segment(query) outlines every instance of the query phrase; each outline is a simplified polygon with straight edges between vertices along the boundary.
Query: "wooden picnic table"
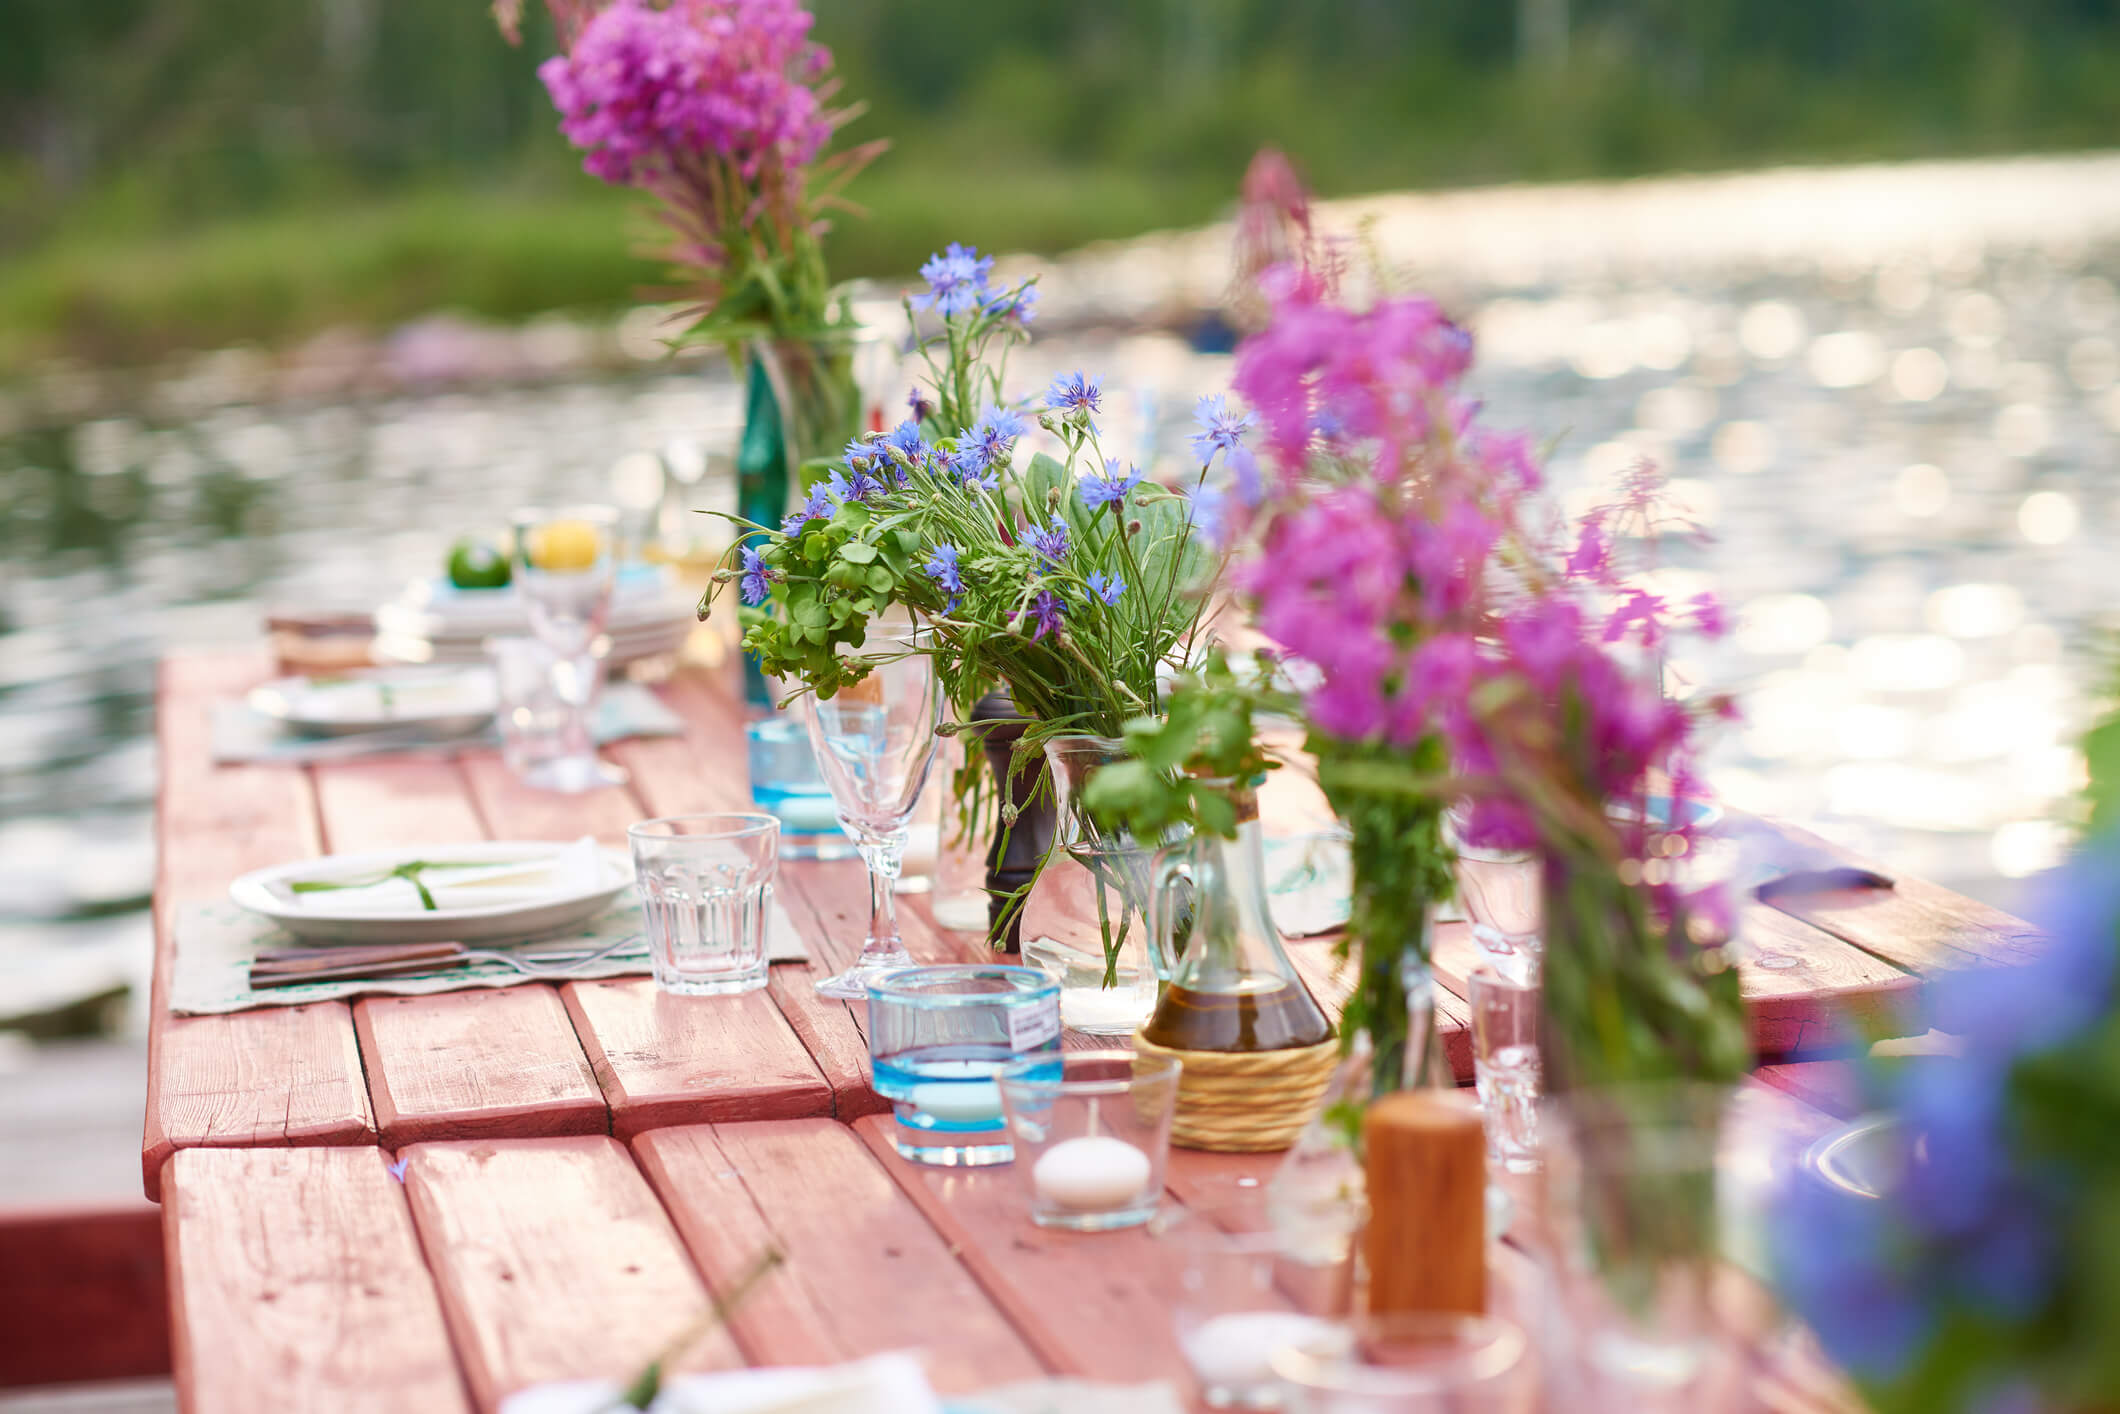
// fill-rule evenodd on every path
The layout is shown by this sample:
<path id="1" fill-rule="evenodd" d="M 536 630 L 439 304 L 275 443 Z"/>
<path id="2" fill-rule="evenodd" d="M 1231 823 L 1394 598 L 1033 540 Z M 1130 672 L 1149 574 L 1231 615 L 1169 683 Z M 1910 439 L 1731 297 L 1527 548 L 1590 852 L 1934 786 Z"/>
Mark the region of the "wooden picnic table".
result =
<path id="1" fill-rule="evenodd" d="M 810 981 L 851 962 L 866 925 L 866 883 L 859 861 L 786 863 L 779 889 L 812 960 L 774 966 L 765 991 L 727 998 L 667 998 L 647 978 L 568 982 L 178 1018 L 165 1005 L 175 907 L 220 896 L 236 874 L 301 855 L 437 841 L 594 835 L 616 843 L 639 817 L 748 807 L 738 701 L 725 678 L 686 671 L 659 689 L 686 724 L 682 737 L 618 742 L 607 754 L 632 772 L 629 786 L 570 798 L 526 789 L 486 750 L 302 765 L 210 765 L 209 706 L 271 675 L 263 655 L 173 656 L 161 668 L 158 940 L 142 1160 L 147 1193 L 163 1202 L 178 1391 L 186 1409 L 492 1410 L 507 1393 L 544 1379 L 629 1374 L 772 1244 L 790 1260 L 686 1366 L 831 1362 L 889 1348 L 926 1347 L 938 1389 L 960 1392 L 1053 1371 L 1111 1379 L 1184 1378 L 1167 1312 L 1168 1278 L 1144 1230 L 1082 1237 L 1033 1227 L 1009 1171 L 911 1166 L 891 1148 L 885 1104 L 869 1088 L 861 1009 L 815 996 Z M 1742 972 L 1764 1068 L 1743 1100 L 1760 1130 L 1808 1142 L 1848 1113 L 1846 1078 L 1830 1065 L 1802 1061 L 1837 1044 L 1843 1015 L 1887 1018 L 1939 967 L 2022 959 L 2037 939 L 2023 922 L 1926 882 L 1899 877 L 1893 889 L 1845 889 L 1744 906 L 1743 924 L 1759 953 Z M 1279 1157 L 1179 1153 L 1171 1166 L 1174 1204 L 1257 1186 Z M 1446 1026 L 1461 1075 L 1471 1068 L 1461 999 L 1471 940 L 1447 927 L 1437 943 Z M 981 940 L 939 929 L 916 896 L 900 910 L 908 948 L 924 963 L 976 960 Z M 1822 839 L 1748 820 L 1791 869 L 1860 865 Z M 1290 947 L 1320 999 L 1338 1003 L 1346 977 L 1325 941 Z"/>

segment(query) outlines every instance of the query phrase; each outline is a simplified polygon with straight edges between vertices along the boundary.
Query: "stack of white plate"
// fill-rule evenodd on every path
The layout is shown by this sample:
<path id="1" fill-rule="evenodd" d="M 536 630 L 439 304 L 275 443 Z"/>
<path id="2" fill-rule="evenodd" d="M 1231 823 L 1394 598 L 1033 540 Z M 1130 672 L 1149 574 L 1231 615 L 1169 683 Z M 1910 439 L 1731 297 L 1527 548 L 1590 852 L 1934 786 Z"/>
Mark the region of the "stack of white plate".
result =
<path id="1" fill-rule="evenodd" d="M 526 609 L 513 588 L 461 590 L 442 580 L 417 580 L 374 613 L 377 636 L 372 652 L 383 663 L 457 663 L 483 660 L 485 639 L 530 634 Z M 657 567 L 637 566 L 620 572 L 606 633 L 610 641 L 609 665 L 616 668 L 634 660 L 677 652 L 695 625 L 696 596 Z"/>

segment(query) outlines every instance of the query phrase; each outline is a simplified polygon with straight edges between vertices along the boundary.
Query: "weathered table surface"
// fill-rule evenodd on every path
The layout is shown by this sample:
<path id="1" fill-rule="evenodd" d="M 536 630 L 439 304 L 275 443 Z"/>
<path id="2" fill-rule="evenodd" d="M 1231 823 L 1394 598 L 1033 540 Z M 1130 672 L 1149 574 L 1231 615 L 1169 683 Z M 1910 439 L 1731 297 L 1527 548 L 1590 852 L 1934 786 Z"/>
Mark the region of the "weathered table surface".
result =
<path id="1" fill-rule="evenodd" d="M 747 806 L 738 703 L 711 678 L 682 674 L 662 690 L 687 724 L 684 737 L 621 742 L 607 753 L 633 774 L 629 787 L 567 798 L 524 789 L 491 752 L 382 758 L 300 767 L 210 765 L 208 709 L 270 674 L 263 656 L 173 657 L 162 666 L 157 965 L 142 1164 L 148 1193 L 164 1201 L 178 1386 L 188 1409 L 492 1409 L 506 1393 L 543 1379 L 630 1372 L 770 1243 L 790 1260 L 690 1364 L 805 1363 L 925 1346 L 939 1388 L 964 1391 L 1050 1371 L 1117 1379 L 1183 1376 L 1165 1308 L 1166 1275 L 1145 1232 L 1078 1237 L 1033 1228 L 1008 1173 L 911 1167 L 892 1151 L 868 1077 L 859 1009 L 815 997 L 810 978 L 850 962 L 865 928 L 866 886 L 858 861 L 785 865 L 780 890 L 814 960 L 774 966 L 767 990 L 738 998 L 674 999 L 633 978 L 174 1018 L 163 1003 L 175 906 L 221 895 L 235 874 L 304 854 L 459 838 L 622 836 L 634 818 Z M 1935 968 L 2028 956 L 2037 938 L 2022 922 L 1934 886 L 1901 877 L 1895 889 L 1830 892 L 1746 907 L 1743 923 L 1759 954 L 1743 973 L 1763 1056 L 1788 1061 L 1832 1045 L 1843 1014 L 1886 1015 Z M 1837 1066 L 1771 1065 L 1747 1089 L 1760 1128 L 1793 1142 L 1825 1132 L 1848 1102 Z M 1177 1154 L 1170 1189 L 1176 1203 L 1259 1181 L 1275 1159 Z M 924 962 L 974 959 L 980 942 L 936 928 L 916 898 L 901 913 L 909 949 Z M 1822 840 L 1750 821 L 1792 869 L 1849 863 Z M 1291 951 L 1321 997 L 1345 994 L 1328 943 L 1300 942 Z M 1470 940 L 1446 930 L 1437 947 L 1445 984 L 1460 990 Z M 1462 1002 L 1444 998 L 1455 1059 L 1469 1073 Z"/>

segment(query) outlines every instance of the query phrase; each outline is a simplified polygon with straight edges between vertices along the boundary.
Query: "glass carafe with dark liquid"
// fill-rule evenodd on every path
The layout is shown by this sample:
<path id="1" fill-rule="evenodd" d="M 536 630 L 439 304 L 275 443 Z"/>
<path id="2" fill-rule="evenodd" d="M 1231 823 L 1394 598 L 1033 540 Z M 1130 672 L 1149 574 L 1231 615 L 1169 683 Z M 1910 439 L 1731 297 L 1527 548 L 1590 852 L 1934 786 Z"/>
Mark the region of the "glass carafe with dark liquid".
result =
<path id="1" fill-rule="evenodd" d="M 1331 1023 L 1294 970 L 1270 914 L 1256 796 L 1248 786 L 1229 786 L 1239 819 L 1236 839 L 1221 839 L 1203 832 L 1158 854 L 1152 878 L 1150 940 L 1159 970 L 1169 982 L 1141 1034 L 1152 1043 L 1176 1050 L 1243 1052 L 1276 1050 L 1314 1045 L 1333 1036 Z"/>

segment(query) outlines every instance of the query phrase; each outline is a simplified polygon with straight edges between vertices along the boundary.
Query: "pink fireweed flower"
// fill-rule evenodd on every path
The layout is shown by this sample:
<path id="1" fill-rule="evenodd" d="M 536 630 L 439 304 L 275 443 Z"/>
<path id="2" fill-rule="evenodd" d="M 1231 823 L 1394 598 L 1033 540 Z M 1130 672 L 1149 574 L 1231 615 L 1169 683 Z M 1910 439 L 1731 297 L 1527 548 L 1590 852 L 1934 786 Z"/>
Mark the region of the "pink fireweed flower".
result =
<path id="1" fill-rule="evenodd" d="M 792 0 L 677 0 L 661 9 L 640 0 L 616 0 L 584 26 L 568 54 L 548 59 L 539 69 L 569 140 L 584 152 L 584 169 L 613 184 L 640 184 L 706 156 L 735 161 L 745 180 L 755 180 L 764 167 L 799 169 L 817 156 L 832 129 L 812 85 L 830 56 L 807 41 L 812 18 Z"/>

